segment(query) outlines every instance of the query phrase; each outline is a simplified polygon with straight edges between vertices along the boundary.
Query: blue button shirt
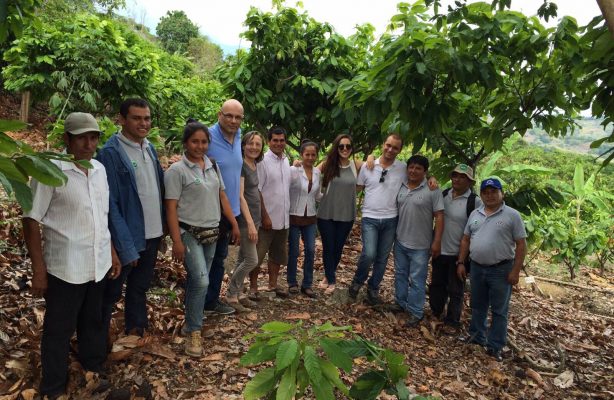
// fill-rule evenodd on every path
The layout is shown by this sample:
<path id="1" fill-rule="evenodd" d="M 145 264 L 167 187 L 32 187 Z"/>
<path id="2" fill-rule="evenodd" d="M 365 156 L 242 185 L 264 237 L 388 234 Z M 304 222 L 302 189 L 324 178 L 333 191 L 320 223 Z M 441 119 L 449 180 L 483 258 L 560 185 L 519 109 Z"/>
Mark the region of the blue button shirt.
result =
<path id="1" fill-rule="evenodd" d="M 228 198 L 234 215 L 237 216 L 240 214 L 240 180 L 243 161 L 241 151 L 241 130 L 239 129 L 236 134 L 232 144 L 227 141 L 218 123 L 209 128 L 211 139 L 208 150 L 207 156 L 215 160 L 220 170 L 225 186 L 225 191 Z"/>

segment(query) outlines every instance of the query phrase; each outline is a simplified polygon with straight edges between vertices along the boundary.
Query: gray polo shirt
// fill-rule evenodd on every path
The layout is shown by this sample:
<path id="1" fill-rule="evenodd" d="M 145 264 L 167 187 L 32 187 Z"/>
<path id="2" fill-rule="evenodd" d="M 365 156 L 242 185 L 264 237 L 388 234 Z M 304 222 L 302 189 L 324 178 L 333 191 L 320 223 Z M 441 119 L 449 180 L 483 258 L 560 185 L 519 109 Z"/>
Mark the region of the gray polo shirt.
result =
<path id="1" fill-rule="evenodd" d="M 486 216 L 483 206 L 473 211 L 470 216 L 463 234 L 470 236 L 470 256 L 473 261 L 483 265 L 493 265 L 505 260 L 513 260 L 515 255 L 515 241 L 524 238 L 527 236 L 522 218 L 517 210 L 507 206 L 504 204 L 495 212 L 489 216 Z"/>
<path id="2" fill-rule="evenodd" d="M 205 170 L 201 169 L 198 164 L 190 162 L 184 155 L 181 161 L 173 163 L 165 173 L 165 199 L 171 199 L 178 200 L 177 212 L 179 221 L 198 227 L 210 228 L 217 227 L 220 221 L 221 211 L 219 190 L 224 188 L 222 177 L 214 168 L 209 158 L 205 156 Z"/>
<path id="3" fill-rule="evenodd" d="M 441 190 L 437 189 L 432 191 L 429 189 L 426 178 L 418 187 L 411 189 L 404 183 L 399 190 L 397 197 L 397 202 L 399 217 L 396 234 L 396 237 L 400 244 L 407 248 L 417 250 L 430 248 L 432 243 L 433 235 L 433 213 L 444 210 L 444 205 Z"/>
<path id="4" fill-rule="evenodd" d="M 150 152 L 151 151 L 148 140 L 144 139 L 140 144 L 132 141 L 127 138 L 120 132 L 118 136 L 120 145 L 127 155 L 131 163 L 134 170 L 138 194 L 142 207 L 143 211 L 145 234 L 146 239 L 156 238 L 162 236 L 163 232 L 162 217 L 160 211 L 160 189 L 158 181 L 158 174 L 155 159 Z"/>
<path id="5" fill-rule="evenodd" d="M 443 199 L 444 203 L 444 219 L 445 221 L 442 239 L 442 247 L 441 254 L 455 256 L 459 254 L 460 243 L 468 219 L 467 212 L 467 203 L 471 190 L 468 189 L 465 193 L 454 198 L 452 188 Z M 482 203 L 480 198 L 476 196 L 475 203 L 475 209 L 481 207 Z"/>

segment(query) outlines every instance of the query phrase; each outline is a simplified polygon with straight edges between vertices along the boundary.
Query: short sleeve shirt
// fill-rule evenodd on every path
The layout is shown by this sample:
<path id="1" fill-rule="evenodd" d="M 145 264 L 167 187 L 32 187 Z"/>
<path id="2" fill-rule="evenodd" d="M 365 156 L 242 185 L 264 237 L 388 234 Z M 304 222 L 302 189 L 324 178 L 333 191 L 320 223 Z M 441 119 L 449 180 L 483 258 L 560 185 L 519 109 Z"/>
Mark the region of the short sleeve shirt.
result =
<path id="1" fill-rule="evenodd" d="M 241 150 L 241 131 L 239 128 L 231 144 L 224 135 L 218 122 L 209 129 L 211 139 L 207 153 L 208 157 L 216 161 L 224 181 L 226 187 L 225 191 L 228 198 L 234 215 L 237 216 L 240 214 L 240 180 L 243 162 Z"/>
<path id="2" fill-rule="evenodd" d="M 444 203 L 444 229 L 442 237 L 442 247 L 441 254 L 454 256 L 459 254 L 460 246 L 460 242 L 462 238 L 465 226 L 468 220 L 467 211 L 467 202 L 472 190 L 467 190 L 464 194 L 454 197 L 451 188 L 443 199 Z M 475 209 L 479 208 L 482 204 L 481 199 L 477 196 L 475 199 Z"/>
<path id="3" fill-rule="evenodd" d="M 426 178 L 418 187 L 411 189 L 405 184 L 402 185 L 397 196 L 397 201 L 399 212 L 399 218 L 396 235 L 397 239 L 404 247 L 415 250 L 430 249 L 433 236 L 433 214 L 444 209 L 443 197 L 439 189 L 431 191 L 427 184 Z"/>
<path id="4" fill-rule="evenodd" d="M 140 144 L 131 141 L 120 133 L 118 136 L 119 142 L 131 163 L 134 170 L 137 189 L 143 212 L 146 239 L 156 238 L 162 236 L 163 232 L 162 217 L 160 210 L 160 187 L 158 181 L 158 171 L 155 159 L 151 153 L 149 143 L 146 138 Z"/>
<path id="5" fill-rule="evenodd" d="M 182 160 L 171 165 L 165 173 L 165 199 L 178 200 L 177 211 L 179 221 L 193 226 L 211 228 L 218 226 L 221 214 L 219 191 L 224 189 L 224 183 L 218 167 L 217 173 L 209 159 L 205 155 L 205 169 L 201 169 L 199 165 L 188 160 L 184 155 Z"/>
<path id="6" fill-rule="evenodd" d="M 484 206 L 482 206 L 471 213 L 463 234 L 470 236 L 470 256 L 473 261 L 483 265 L 493 265 L 505 260 L 510 260 L 514 259 L 515 253 L 515 241 L 527 237 L 524 224 L 518 211 L 503 204 L 500 208 L 491 215 L 487 216 L 484 211 Z"/>
<path id="7" fill-rule="evenodd" d="M 250 168 L 247 163 L 243 163 L 242 172 L 242 176 L 244 180 L 244 197 L 246 201 L 253 221 L 256 228 L 259 228 L 261 224 L 261 206 L 260 193 L 258 187 L 258 178 L 257 171 Z M 242 217 L 239 221 L 240 226 L 245 226 L 245 222 Z"/>
<path id="8" fill-rule="evenodd" d="M 81 284 L 91 281 L 101 282 L 111 266 L 111 238 L 108 228 L 109 194 L 106 172 L 104 166 L 96 160 L 90 160 L 94 168 L 89 170 L 87 175 L 72 163 L 57 161 L 51 161 L 59 166 L 68 179 L 65 185 L 57 187 L 47 186 L 32 179 L 33 207 L 24 216 L 35 220 L 43 225 L 42 230 L 44 242 L 43 257 L 49 274 L 71 284 Z"/>
<path id="9" fill-rule="evenodd" d="M 360 170 L 357 180 L 357 185 L 364 186 L 365 193 L 362 208 L 362 216 L 377 219 L 384 219 L 397 217 L 398 213 L 396 199 L 401 185 L 406 182 L 407 176 L 405 164 L 397 160 L 390 166 L 386 170 L 383 182 L 380 182 L 384 170 L 381 165 L 378 158 L 375 162 L 375 166 L 372 171 L 365 167 Z"/>

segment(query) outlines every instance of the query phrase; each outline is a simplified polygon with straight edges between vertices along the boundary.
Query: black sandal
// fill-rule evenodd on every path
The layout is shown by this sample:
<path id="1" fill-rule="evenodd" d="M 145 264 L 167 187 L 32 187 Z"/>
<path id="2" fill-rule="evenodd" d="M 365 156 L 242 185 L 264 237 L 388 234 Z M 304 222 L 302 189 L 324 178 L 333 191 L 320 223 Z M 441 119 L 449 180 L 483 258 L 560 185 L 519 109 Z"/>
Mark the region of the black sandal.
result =
<path id="1" fill-rule="evenodd" d="M 297 294 L 301 291 L 299 291 L 299 287 L 296 285 L 294 285 L 289 287 L 288 292 L 291 294 Z"/>
<path id="2" fill-rule="evenodd" d="M 310 298 L 317 298 L 317 294 L 310 288 L 301 288 L 300 291 L 306 296 Z"/>

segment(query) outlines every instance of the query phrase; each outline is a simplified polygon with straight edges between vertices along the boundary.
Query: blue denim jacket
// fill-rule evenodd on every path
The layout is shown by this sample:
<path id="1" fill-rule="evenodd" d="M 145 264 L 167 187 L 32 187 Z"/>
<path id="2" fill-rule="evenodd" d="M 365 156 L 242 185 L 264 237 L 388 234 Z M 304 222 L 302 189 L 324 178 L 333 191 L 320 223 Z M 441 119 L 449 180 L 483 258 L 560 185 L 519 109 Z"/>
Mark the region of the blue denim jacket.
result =
<path id="1" fill-rule="evenodd" d="M 145 249 L 146 245 L 143 211 L 137 188 L 134 170 L 127 155 L 120 145 L 118 135 L 114 134 L 97 153 L 96 159 L 104 165 L 106 170 L 110 194 L 109 219 L 109 228 L 113 243 L 123 266 L 139 258 L 139 253 Z M 165 224 L 165 218 L 163 204 L 163 171 L 161 167 L 154 147 L 150 144 L 152 154 L 155 160 L 158 171 L 158 184 L 160 191 L 160 209 L 163 225 Z"/>

